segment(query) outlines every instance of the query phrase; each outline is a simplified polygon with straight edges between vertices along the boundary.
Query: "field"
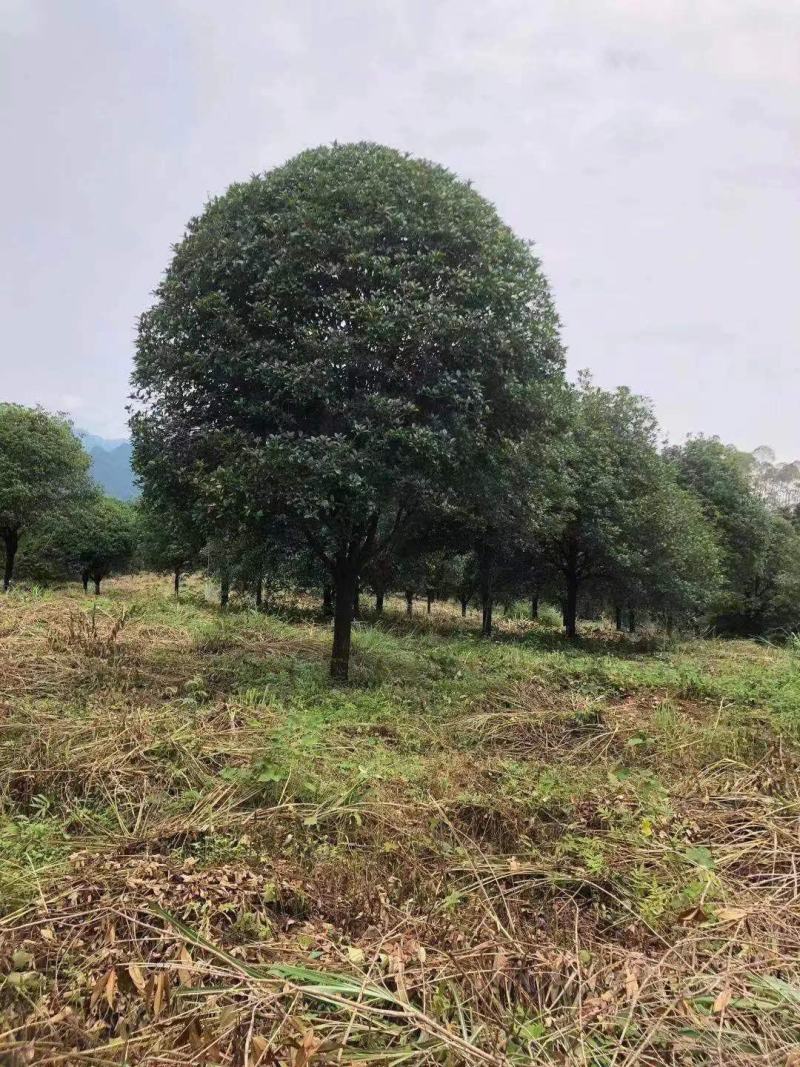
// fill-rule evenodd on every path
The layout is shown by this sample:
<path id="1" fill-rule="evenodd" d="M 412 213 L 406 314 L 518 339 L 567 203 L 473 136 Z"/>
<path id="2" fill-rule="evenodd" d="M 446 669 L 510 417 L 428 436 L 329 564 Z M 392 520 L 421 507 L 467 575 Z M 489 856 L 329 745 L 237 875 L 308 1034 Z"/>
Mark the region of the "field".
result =
<path id="1" fill-rule="evenodd" d="M 406 620 L 399 601 L 357 627 L 352 683 L 334 688 L 326 677 L 330 630 L 311 603 L 286 603 L 269 616 L 239 606 L 222 615 L 196 577 L 176 604 L 166 579 L 143 576 L 111 582 L 96 603 L 77 587 L 13 592 L 0 601 L 0 1058 L 2 1064 L 294 1065 L 357 1064 L 800 1065 L 800 649 L 752 642 L 634 640 L 595 628 L 571 648 L 552 624 L 500 618 L 494 641 L 479 640 L 477 613 L 465 620 L 448 604 Z"/>

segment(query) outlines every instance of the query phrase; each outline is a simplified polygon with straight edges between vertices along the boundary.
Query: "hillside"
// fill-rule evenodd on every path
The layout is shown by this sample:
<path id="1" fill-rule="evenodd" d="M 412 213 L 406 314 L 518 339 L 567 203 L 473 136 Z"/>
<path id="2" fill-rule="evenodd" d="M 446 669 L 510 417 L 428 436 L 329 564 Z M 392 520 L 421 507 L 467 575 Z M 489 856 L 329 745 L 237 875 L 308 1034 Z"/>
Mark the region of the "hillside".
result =
<path id="1" fill-rule="evenodd" d="M 795 1064 L 800 1053 L 800 887 L 798 883 L 800 664 L 797 650 L 747 641 L 670 643 L 644 636 L 637 643 L 596 628 L 574 646 L 548 625 L 500 618 L 493 642 L 477 638 L 479 619 L 442 604 L 408 621 L 393 600 L 383 620 L 357 624 L 351 685 L 335 687 L 326 676 L 330 626 L 316 616 L 316 604 L 285 602 L 274 616 L 234 604 L 226 615 L 207 601 L 199 578 L 176 604 L 165 579 L 143 577 L 114 580 L 96 604 L 73 587 L 51 593 L 13 592 L 0 601 L 2 744 L 0 748 L 0 951 L 5 982 L 0 993 L 0 1060 L 4 1063 L 294 1064 Z"/>
<path id="2" fill-rule="evenodd" d="M 91 475 L 107 494 L 125 501 L 134 499 L 138 494 L 138 489 L 135 484 L 132 468 L 132 446 L 129 440 L 122 438 L 109 439 L 77 428 L 75 432 L 80 439 L 91 458 Z"/>

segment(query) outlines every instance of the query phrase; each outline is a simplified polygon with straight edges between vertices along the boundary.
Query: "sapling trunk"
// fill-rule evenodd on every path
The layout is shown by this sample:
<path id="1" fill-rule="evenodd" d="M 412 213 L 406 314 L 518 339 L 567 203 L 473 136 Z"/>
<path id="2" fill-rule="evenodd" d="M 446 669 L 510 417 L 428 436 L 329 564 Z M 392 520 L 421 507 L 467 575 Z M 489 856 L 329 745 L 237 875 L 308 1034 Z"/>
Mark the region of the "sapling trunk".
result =
<path id="1" fill-rule="evenodd" d="M 565 630 L 567 638 L 571 640 L 575 639 L 577 632 L 577 605 L 578 583 L 577 577 L 573 572 L 569 572 L 566 577 L 566 594 L 564 610 L 564 620 Z"/>
<path id="2" fill-rule="evenodd" d="M 467 612 L 468 598 L 463 596 L 460 598 L 461 610 L 461 614 L 462 618 L 466 618 Z"/>
<path id="3" fill-rule="evenodd" d="M 406 614 L 410 616 L 413 612 L 413 590 L 405 590 L 406 610 Z"/>
<path id="4" fill-rule="evenodd" d="M 13 575 L 14 563 L 18 545 L 19 536 L 17 530 L 6 530 L 4 535 L 5 551 L 5 561 L 3 585 L 4 592 L 7 592 L 10 586 Z"/>
<path id="5" fill-rule="evenodd" d="M 356 587 L 356 575 L 344 569 L 336 575 L 335 584 L 334 630 L 330 669 L 331 678 L 342 683 L 348 681 L 353 616 Z"/>

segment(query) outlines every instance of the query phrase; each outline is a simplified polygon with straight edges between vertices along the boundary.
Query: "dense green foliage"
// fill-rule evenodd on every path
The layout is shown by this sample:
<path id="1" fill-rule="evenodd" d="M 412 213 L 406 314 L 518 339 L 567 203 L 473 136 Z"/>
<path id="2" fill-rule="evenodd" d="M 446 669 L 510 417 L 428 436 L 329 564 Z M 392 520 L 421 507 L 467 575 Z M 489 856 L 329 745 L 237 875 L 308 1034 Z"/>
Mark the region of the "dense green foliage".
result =
<path id="1" fill-rule="evenodd" d="M 278 514 L 306 539 L 338 590 L 332 673 L 347 677 L 353 598 L 360 570 L 395 539 L 411 518 L 455 504 L 453 491 L 500 481 L 516 444 L 547 417 L 547 387 L 561 378 L 562 358 L 554 310 L 538 262 L 477 193 L 443 169 L 376 145 L 358 144 L 307 151 L 275 171 L 231 188 L 191 222 L 160 287 L 155 305 L 141 319 L 134 380 L 142 408 L 132 421 L 137 467 L 146 487 L 174 479 L 164 465 L 179 465 L 181 480 L 191 482 L 195 507 L 228 533 L 232 509 L 240 526 Z"/>
<path id="2" fill-rule="evenodd" d="M 66 420 L 37 408 L 33 409 L 14 404 L 2 403 L 0 407 L 0 533 L 5 547 L 4 590 L 8 590 L 13 574 L 14 563 L 21 537 L 40 520 L 69 506 L 89 490 L 88 470 L 89 458 Z"/>

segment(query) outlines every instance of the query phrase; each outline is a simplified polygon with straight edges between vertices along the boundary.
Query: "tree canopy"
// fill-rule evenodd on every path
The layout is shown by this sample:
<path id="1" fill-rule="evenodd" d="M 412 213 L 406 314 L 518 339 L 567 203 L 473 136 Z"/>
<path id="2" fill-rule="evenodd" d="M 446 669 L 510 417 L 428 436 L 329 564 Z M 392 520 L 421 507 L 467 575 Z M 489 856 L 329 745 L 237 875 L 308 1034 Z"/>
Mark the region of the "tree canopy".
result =
<path id="1" fill-rule="evenodd" d="M 78 497 L 90 491 L 89 469 L 90 459 L 65 417 L 50 414 L 39 408 L 30 408 L 15 404 L 0 403 L 0 532 L 5 546 L 4 590 L 8 590 L 13 576 L 14 563 L 21 535 L 43 517 L 66 507 Z"/>
<path id="2" fill-rule="evenodd" d="M 157 436 L 159 456 L 139 452 L 138 468 L 145 485 L 164 480 L 163 465 L 180 456 L 181 470 L 212 521 L 235 509 L 241 517 L 281 514 L 300 531 L 331 575 L 337 592 L 332 674 L 347 677 L 353 597 L 358 574 L 396 535 L 411 515 L 435 506 L 544 418 L 546 387 L 562 375 L 563 358 L 555 312 L 539 262 L 483 198 L 445 169 L 375 144 L 350 144 L 308 150 L 272 172 L 233 186 L 190 223 L 158 290 L 155 305 L 141 318 L 134 377 L 138 413 L 133 416 L 134 445 Z"/>

